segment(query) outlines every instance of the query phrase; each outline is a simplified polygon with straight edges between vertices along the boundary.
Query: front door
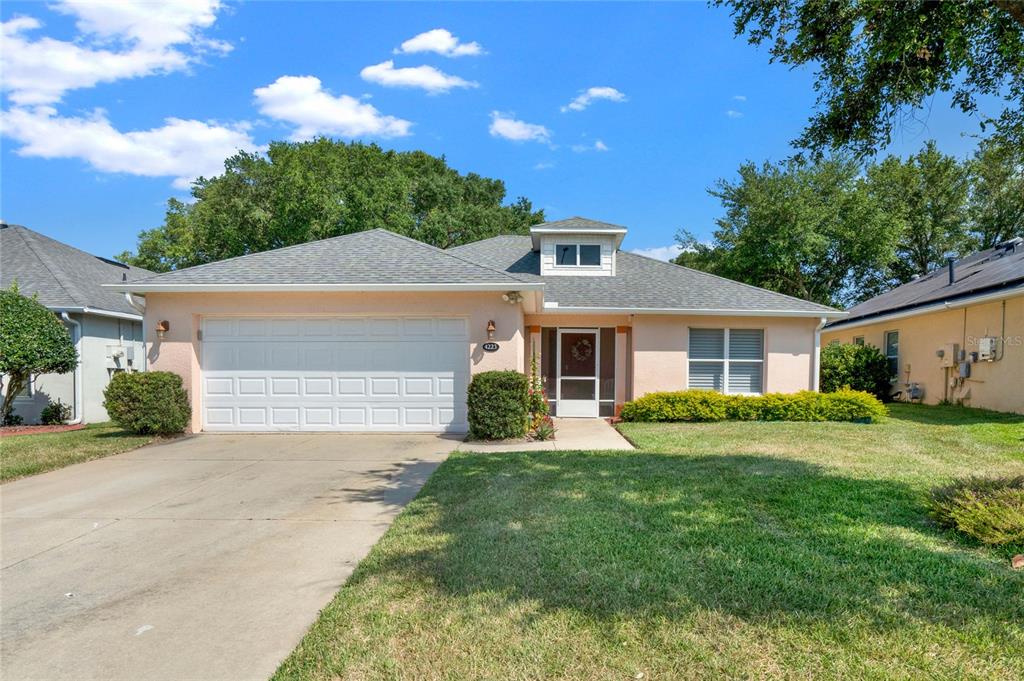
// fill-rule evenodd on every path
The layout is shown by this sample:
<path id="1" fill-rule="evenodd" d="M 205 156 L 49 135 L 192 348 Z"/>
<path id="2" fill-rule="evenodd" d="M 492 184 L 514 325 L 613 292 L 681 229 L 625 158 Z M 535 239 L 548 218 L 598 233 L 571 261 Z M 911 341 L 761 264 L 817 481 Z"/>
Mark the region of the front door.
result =
<path id="1" fill-rule="evenodd" d="M 557 404 L 559 417 L 597 417 L 599 412 L 598 407 L 598 376 L 599 336 L 595 330 L 568 329 L 559 329 L 559 370 Z"/>

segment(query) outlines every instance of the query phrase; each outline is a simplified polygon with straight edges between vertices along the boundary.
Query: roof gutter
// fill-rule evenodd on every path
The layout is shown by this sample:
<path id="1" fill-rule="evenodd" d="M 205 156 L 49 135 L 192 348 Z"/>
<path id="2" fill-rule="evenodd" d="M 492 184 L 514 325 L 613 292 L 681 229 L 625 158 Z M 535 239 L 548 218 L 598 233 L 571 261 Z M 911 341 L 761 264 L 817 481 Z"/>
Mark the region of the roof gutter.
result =
<path id="1" fill-rule="evenodd" d="M 898 312 L 849 320 L 841 320 L 828 325 L 826 331 L 855 328 L 863 326 L 951 309 L 957 309 L 971 305 L 1000 300 L 1007 298 L 1024 295 L 1024 285 L 1010 289 L 1005 289 L 987 294 L 949 301 L 944 301 L 929 305 L 925 305 Z"/>
<path id="2" fill-rule="evenodd" d="M 543 282 L 526 282 L 511 280 L 507 282 L 495 283 L 463 284 L 417 284 L 413 283 L 389 284 L 251 284 L 234 283 L 214 284 L 148 284 L 144 283 L 104 284 L 103 288 L 130 293 L 190 293 L 213 292 L 414 292 L 430 291 L 435 292 L 455 291 L 508 291 L 543 290 L 544 286 Z"/>
<path id="3" fill-rule="evenodd" d="M 570 314 L 640 314 L 663 315 L 727 316 L 836 318 L 845 316 L 849 313 L 838 310 L 766 310 L 720 309 L 654 308 L 624 307 L 562 307 L 555 303 L 547 302 L 544 306 L 544 312 L 554 312 Z"/>
<path id="4" fill-rule="evenodd" d="M 58 314 L 68 313 L 81 314 L 86 314 L 138 321 L 142 319 L 142 315 L 138 314 L 126 313 L 88 307 L 76 307 L 55 306 L 47 308 Z"/>

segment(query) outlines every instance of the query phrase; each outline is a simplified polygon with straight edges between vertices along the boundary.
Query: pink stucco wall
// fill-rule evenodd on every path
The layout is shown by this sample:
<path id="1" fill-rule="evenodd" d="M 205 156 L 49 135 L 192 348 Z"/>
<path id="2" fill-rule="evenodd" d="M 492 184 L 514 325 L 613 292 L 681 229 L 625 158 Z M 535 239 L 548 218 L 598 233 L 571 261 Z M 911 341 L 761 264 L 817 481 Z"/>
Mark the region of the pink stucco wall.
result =
<path id="1" fill-rule="evenodd" d="M 146 325 L 149 368 L 179 373 L 192 396 L 200 395 L 200 343 L 197 338 L 203 316 L 342 315 L 456 316 L 467 317 L 470 334 L 470 368 L 472 373 L 494 369 L 528 370 L 527 325 L 630 327 L 621 337 L 628 340 L 633 357 L 619 356 L 620 364 L 628 364 L 621 389 L 617 384 L 617 401 L 660 390 L 678 390 L 686 387 L 688 337 L 689 327 L 764 328 L 766 353 L 765 391 L 788 392 L 810 388 L 816 319 L 804 318 L 677 316 L 649 315 L 608 315 L 524 314 L 521 307 L 502 302 L 500 292 L 324 293 L 151 293 L 147 295 Z M 498 352 L 484 353 L 480 345 L 487 341 L 487 320 L 495 320 Z M 155 329 L 159 320 L 166 320 L 171 327 L 163 339 L 157 339 Z M 193 423 L 201 423 L 200 399 L 192 399 Z"/>
<path id="2" fill-rule="evenodd" d="M 633 372 L 633 397 L 639 397 L 650 392 L 684 389 L 687 383 L 689 328 L 756 328 L 765 330 L 765 392 L 793 392 L 812 388 L 812 359 L 814 351 L 814 329 L 819 321 L 814 318 L 676 316 L 635 315 L 632 322 Z"/>
<path id="3" fill-rule="evenodd" d="M 197 335 L 203 316 L 341 315 L 460 316 L 469 319 L 471 373 L 495 369 L 525 369 L 525 360 L 523 315 L 521 307 L 502 302 L 500 292 L 325 293 L 147 293 L 146 324 L 148 357 L 150 370 L 171 371 L 180 374 L 192 398 L 192 423 L 201 424 L 200 385 L 200 346 Z M 486 353 L 479 346 L 488 340 L 486 329 L 489 320 L 494 320 L 496 328 L 494 340 L 500 344 L 498 352 Z M 157 339 L 155 330 L 158 320 L 167 320 L 170 328 L 163 339 Z"/>

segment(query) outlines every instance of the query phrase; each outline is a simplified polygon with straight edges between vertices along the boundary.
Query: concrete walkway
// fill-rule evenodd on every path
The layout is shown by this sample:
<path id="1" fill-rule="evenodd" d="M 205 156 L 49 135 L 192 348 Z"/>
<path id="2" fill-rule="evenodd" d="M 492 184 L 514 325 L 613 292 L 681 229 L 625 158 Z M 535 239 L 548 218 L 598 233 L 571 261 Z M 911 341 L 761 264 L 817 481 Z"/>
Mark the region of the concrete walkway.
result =
<path id="1" fill-rule="evenodd" d="M 267 680 L 406 503 L 457 444 L 457 440 L 425 435 L 276 434 L 272 435 L 203 435 L 70 467 L 3 485 L 0 530 L 0 678 L 13 680 Z"/>
<path id="2" fill-rule="evenodd" d="M 493 452 L 593 450 L 634 450 L 633 446 L 624 438 L 603 418 L 555 418 L 556 436 L 554 440 L 513 442 L 464 442 L 457 447 L 459 451 L 488 453 Z"/>

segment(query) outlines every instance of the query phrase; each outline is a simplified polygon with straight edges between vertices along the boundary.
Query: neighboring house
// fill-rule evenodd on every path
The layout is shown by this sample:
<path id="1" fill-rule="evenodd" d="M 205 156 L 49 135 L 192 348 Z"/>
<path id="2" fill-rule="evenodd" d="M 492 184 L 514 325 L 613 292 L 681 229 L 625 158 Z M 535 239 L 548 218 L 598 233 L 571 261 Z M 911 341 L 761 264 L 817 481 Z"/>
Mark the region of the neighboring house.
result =
<path id="1" fill-rule="evenodd" d="M 978 252 L 849 309 L 849 317 L 828 325 L 822 332 L 823 343 L 866 343 L 878 347 L 888 357 L 894 378 L 894 389 L 902 399 L 913 398 L 932 404 L 946 401 L 1007 412 L 1024 413 L 1024 239 L 1015 238 L 987 250 Z"/>
<path id="2" fill-rule="evenodd" d="M 112 288 L 145 295 L 150 368 L 180 373 L 192 398 L 192 430 L 243 431 L 289 430 L 466 431 L 466 388 L 473 373 L 495 369 L 528 371 L 532 352 L 538 355 L 552 406 L 558 416 L 611 416 L 625 401 L 649 392 L 699 387 L 738 393 L 816 389 L 818 329 L 841 311 L 619 250 L 625 228 L 580 218 L 535 225 L 530 236 L 501 236 L 445 251 L 381 229 L 366 231 L 161 274 Z"/>
<path id="3" fill-rule="evenodd" d="M 151 276 L 152 272 L 88 254 L 22 226 L 0 223 L 0 285 L 7 289 L 15 281 L 22 295 L 37 295 L 37 300 L 60 317 L 70 333 L 80 360 L 78 367 L 68 374 L 35 376 L 27 390 L 15 399 L 14 410 L 27 423 L 37 423 L 41 410 L 51 401 L 59 400 L 73 407 L 72 419 L 76 422 L 100 422 L 108 420 L 103 404 L 103 391 L 114 372 L 145 370 L 142 313 L 129 305 L 124 294 L 106 289 L 101 285 Z"/>

